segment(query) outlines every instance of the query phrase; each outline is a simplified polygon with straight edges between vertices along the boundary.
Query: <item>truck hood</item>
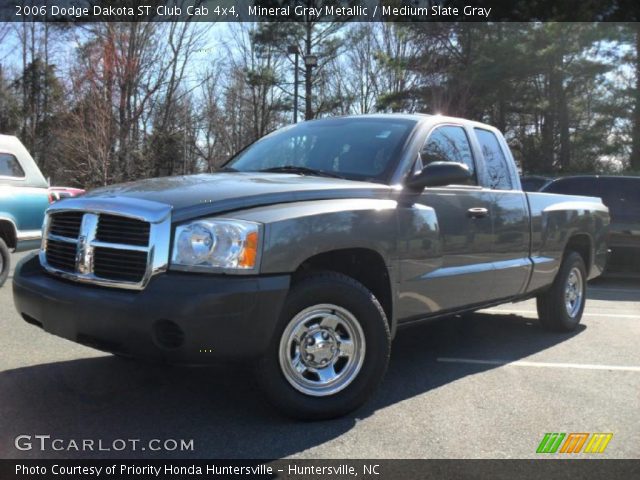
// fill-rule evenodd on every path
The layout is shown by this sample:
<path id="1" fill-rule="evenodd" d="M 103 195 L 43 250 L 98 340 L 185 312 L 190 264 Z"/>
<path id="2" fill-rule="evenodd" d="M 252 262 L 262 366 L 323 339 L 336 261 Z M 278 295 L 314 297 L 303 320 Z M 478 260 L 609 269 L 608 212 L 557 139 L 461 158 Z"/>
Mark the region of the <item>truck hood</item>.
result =
<path id="1" fill-rule="evenodd" d="M 120 198 L 124 197 L 164 203 L 172 206 L 174 222 L 202 216 L 272 204 L 298 201 L 345 198 L 387 198 L 391 190 L 390 186 L 373 183 L 293 174 L 246 172 L 225 172 L 219 173 L 157 178 L 99 188 L 86 194 L 83 198 Z"/>

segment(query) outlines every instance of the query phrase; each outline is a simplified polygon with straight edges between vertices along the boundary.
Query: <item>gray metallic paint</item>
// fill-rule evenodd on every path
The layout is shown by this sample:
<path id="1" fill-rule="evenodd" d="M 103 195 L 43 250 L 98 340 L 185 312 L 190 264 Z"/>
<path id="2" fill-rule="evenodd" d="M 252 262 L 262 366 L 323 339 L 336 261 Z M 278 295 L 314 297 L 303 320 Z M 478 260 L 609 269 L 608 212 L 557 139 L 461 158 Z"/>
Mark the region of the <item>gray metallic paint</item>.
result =
<path id="1" fill-rule="evenodd" d="M 114 199 L 131 198 L 165 203 L 173 207 L 172 217 L 174 222 L 210 215 L 264 205 L 321 199 L 350 198 L 370 198 L 385 197 L 390 189 L 387 185 L 322 177 L 303 176 L 292 174 L 247 172 L 234 172 L 158 178 L 101 188 L 86 194 L 84 198 Z"/>
<path id="2" fill-rule="evenodd" d="M 591 246 L 590 263 L 587 267 L 589 280 L 603 273 L 607 257 L 607 239 L 609 220 L 608 210 L 598 198 L 540 193 L 526 193 L 530 208 L 532 240 L 531 245 L 531 258 L 534 263 L 534 269 L 527 289 L 528 293 L 544 287 L 552 282 L 559 267 L 563 252 L 570 238 L 578 234 L 588 236 Z"/>
<path id="3" fill-rule="evenodd" d="M 270 207 L 262 207 L 233 213 L 233 218 L 260 222 L 266 224 L 261 269 L 262 274 L 272 274 L 295 271 L 304 261 L 313 256 L 330 251 L 354 248 L 366 248 L 379 254 L 389 268 L 393 269 L 397 250 L 397 202 L 393 200 L 373 199 L 358 199 L 338 200 L 334 199 L 294 203 Z"/>
<path id="4" fill-rule="evenodd" d="M 462 304 L 472 304 L 491 298 L 491 280 L 493 268 L 490 253 L 490 244 L 492 240 L 490 218 L 472 219 L 467 216 L 467 209 L 477 207 L 488 207 L 481 188 L 473 187 L 453 186 L 445 188 L 427 188 L 421 194 L 404 196 L 409 213 L 401 216 L 399 223 L 399 236 L 402 247 L 399 254 L 400 283 L 396 309 L 400 318 L 423 316 L 454 308 Z M 417 219 L 424 221 L 423 225 L 416 224 Z"/>

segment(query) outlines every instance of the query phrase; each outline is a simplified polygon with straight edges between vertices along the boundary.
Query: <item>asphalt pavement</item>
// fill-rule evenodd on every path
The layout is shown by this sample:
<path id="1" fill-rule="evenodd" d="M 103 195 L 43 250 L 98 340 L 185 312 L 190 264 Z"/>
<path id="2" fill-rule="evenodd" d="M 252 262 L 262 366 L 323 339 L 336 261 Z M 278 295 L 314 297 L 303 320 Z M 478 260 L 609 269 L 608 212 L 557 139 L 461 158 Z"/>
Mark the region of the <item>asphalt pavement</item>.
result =
<path id="1" fill-rule="evenodd" d="M 297 422 L 280 416 L 267 404 L 245 366 L 221 365 L 211 368 L 184 368 L 153 365 L 117 358 L 50 335 L 22 321 L 13 307 L 10 278 L 0 292 L 0 458 L 337 458 L 537 458 L 536 449 L 546 432 L 614 433 L 606 449 L 598 458 L 640 458 L 640 281 L 601 279 L 589 286 L 588 300 L 582 325 L 571 334 L 547 333 L 537 324 L 534 301 L 504 305 L 463 318 L 455 317 L 401 330 L 393 344 L 391 365 L 381 389 L 365 407 L 345 418 L 324 422 Z M 151 451 L 151 439 L 165 441 L 186 442 L 187 450 Z M 82 450 L 82 440 L 95 441 L 93 450 Z M 120 452 L 118 440 L 126 440 L 128 447 Z M 98 441 L 111 450 L 96 451 Z M 56 438 L 58 449 L 54 451 L 50 442 Z"/>

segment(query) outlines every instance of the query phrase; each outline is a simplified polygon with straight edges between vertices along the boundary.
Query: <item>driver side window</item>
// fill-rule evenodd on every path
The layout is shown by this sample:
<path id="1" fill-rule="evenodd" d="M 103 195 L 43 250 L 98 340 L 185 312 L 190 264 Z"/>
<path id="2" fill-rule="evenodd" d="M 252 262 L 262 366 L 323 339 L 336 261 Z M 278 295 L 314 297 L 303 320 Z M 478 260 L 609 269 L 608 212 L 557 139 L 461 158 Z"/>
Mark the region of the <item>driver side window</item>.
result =
<path id="1" fill-rule="evenodd" d="M 435 127 L 429 136 L 423 148 L 421 157 L 423 166 L 435 161 L 444 161 L 461 163 L 467 166 L 472 174 L 467 184 L 477 185 L 474 160 L 468 138 L 464 128 L 457 126 L 447 126 Z"/>

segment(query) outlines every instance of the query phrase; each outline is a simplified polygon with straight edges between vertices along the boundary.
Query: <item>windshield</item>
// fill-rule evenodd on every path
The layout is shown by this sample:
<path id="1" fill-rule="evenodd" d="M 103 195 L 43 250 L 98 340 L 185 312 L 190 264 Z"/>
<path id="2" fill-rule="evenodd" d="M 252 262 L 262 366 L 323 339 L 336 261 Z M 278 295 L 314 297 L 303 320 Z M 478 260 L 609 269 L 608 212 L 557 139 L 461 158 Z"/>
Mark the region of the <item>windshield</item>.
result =
<path id="1" fill-rule="evenodd" d="M 340 118 L 307 122 L 283 128 L 259 140 L 240 153 L 224 166 L 240 171 L 262 171 L 266 170 L 295 171 L 294 167 L 299 168 L 298 173 L 305 173 L 304 169 L 310 169 L 306 174 L 312 174 L 311 170 L 318 172 L 356 180 L 383 181 L 394 164 L 406 139 L 417 122 L 405 119 L 367 118 Z"/>

